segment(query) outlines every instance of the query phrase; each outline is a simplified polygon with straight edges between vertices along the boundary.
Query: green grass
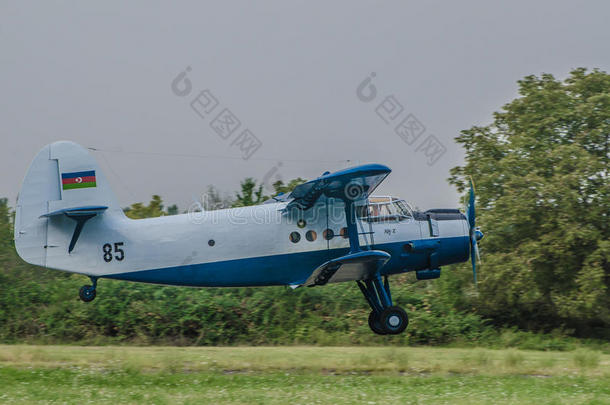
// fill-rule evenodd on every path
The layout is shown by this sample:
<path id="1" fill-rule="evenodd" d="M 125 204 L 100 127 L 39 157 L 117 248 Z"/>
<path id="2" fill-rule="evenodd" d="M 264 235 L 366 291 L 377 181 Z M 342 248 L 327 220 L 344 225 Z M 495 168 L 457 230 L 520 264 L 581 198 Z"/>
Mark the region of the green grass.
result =
<path id="1" fill-rule="evenodd" d="M 200 347 L 196 348 L 148 347 L 11 346 L 0 346 L 0 403 L 141 403 L 292 404 L 392 404 L 396 403 L 473 404 L 481 403 L 592 404 L 610 404 L 610 355 L 592 351 L 548 352 L 479 349 L 350 347 Z"/>

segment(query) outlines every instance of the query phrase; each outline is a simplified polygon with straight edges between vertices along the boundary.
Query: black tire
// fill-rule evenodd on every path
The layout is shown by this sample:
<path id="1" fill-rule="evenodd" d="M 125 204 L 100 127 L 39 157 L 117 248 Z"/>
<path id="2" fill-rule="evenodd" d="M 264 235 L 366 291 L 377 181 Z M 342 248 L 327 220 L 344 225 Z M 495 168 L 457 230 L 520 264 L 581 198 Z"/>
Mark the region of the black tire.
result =
<path id="1" fill-rule="evenodd" d="M 80 288 L 79 293 L 79 298 L 84 302 L 90 302 L 94 300 L 96 296 L 96 289 L 89 285 L 85 285 Z"/>
<path id="2" fill-rule="evenodd" d="M 368 323 L 370 328 L 375 334 L 382 335 L 386 335 L 387 333 L 382 327 L 378 314 L 374 311 L 371 311 L 368 318 Z"/>
<path id="3" fill-rule="evenodd" d="M 396 306 L 392 306 L 387 308 L 382 311 L 379 318 L 381 326 L 387 334 L 399 334 L 403 332 L 406 328 L 408 324 L 408 316 L 406 312 L 400 307 Z"/>

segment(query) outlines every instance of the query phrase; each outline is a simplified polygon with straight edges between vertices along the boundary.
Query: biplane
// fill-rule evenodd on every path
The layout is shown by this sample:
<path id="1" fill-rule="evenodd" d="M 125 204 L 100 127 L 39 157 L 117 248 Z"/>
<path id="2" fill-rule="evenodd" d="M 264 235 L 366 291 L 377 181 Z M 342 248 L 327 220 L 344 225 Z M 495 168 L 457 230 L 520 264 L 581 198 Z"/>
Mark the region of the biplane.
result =
<path id="1" fill-rule="evenodd" d="M 304 287 L 321 287 L 329 283 L 356 282 L 371 308 L 368 320 L 371 330 L 378 334 L 400 334 L 408 325 L 407 313 L 393 302 L 389 280 L 390 275 L 413 271 L 419 281 L 440 278 L 442 266 L 471 260 L 476 282 L 477 241 L 484 236 L 475 224 L 474 190 L 471 186 L 469 203 L 465 213 L 457 209 L 414 210 L 404 200 L 393 197 L 376 197 L 371 194 L 392 171 L 382 164 L 367 164 L 331 173 L 325 172 L 320 177 L 297 186 L 292 192 L 277 196 L 260 205 L 159 217 L 135 220 L 126 217 L 101 170 L 86 148 L 69 141 L 61 141 L 45 146 L 35 157 L 27 172 L 17 201 L 14 234 L 16 249 L 21 258 L 31 264 L 89 276 L 91 283 L 80 288 L 79 297 L 86 303 L 95 299 L 99 278 L 169 285 L 203 287 L 277 286 Z"/>

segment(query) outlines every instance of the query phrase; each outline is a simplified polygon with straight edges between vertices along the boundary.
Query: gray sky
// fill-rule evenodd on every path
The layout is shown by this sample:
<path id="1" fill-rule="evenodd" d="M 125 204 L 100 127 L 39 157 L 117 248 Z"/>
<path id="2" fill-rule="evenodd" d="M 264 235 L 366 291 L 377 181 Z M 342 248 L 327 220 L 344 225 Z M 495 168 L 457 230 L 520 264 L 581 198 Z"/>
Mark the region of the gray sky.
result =
<path id="1" fill-rule="evenodd" d="M 463 152 L 452 140 L 463 129 L 490 122 L 492 113 L 517 95 L 516 81 L 526 75 L 547 72 L 563 78 L 574 67 L 610 69 L 610 4 L 606 1 L 417 2 L 397 1 L 279 1 L 253 2 L 101 2 L 0 2 L 0 133 L 3 141 L 0 153 L 0 194 L 14 202 L 29 162 L 43 145 L 64 138 L 104 152 L 93 152 L 123 205 L 148 200 L 154 192 L 183 209 L 211 183 L 227 193 L 237 189 L 240 179 L 249 176 L 261 179 L 271 171 L 285 179 L 301 176 L 309 179 L 351 164 L 374 162 L 389 165 L 394 171 L 378 191 L 398 195 L 423 208 L 457 206 L 457 193 L 446 181 L 450 168 L 462 163 Z M 393 131 L 397 123 L 411 113 L 425 126 L 425 132 L 410 146 Z M 225 141 L 209 125 L 223 108 L 231 109 L 242 125 Z M 387 96 L 393 96 L 405 109 L 392 125 L 384 123 L 375 109 Z M 220 101 L 208 117 L 200 118 L 189 104 L 205 88 Z M 246 161 L 235 140 L 247 127 L 263 145 Z M 424 152 L 416 148 L 433 134 L 447 150 L 431 167 Z M 356 97 L 357 86 L 373 71 L 377 97 L 367 104 Z M 192 92 L 181 98 L 172 92 L 171 83 L 188 65 Z"/>

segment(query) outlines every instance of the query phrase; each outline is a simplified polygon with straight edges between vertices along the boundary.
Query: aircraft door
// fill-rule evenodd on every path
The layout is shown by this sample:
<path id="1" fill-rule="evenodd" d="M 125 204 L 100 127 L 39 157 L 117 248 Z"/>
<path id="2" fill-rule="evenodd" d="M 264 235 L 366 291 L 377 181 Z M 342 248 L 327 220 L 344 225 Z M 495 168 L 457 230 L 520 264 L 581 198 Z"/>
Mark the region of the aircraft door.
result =
<path id="1" fill-rule="evenodd" d="M 339 249 L 349 248 L 349 240 L 347 232 L 347 223 L 346 221 L 344 203 L 340 199 L 332 198 L 325 198 L 326 202 L 325 206 L 326 223 L 327 225 L 323 235 L 327 243 L 327 250 L 329 251 Z"/>

